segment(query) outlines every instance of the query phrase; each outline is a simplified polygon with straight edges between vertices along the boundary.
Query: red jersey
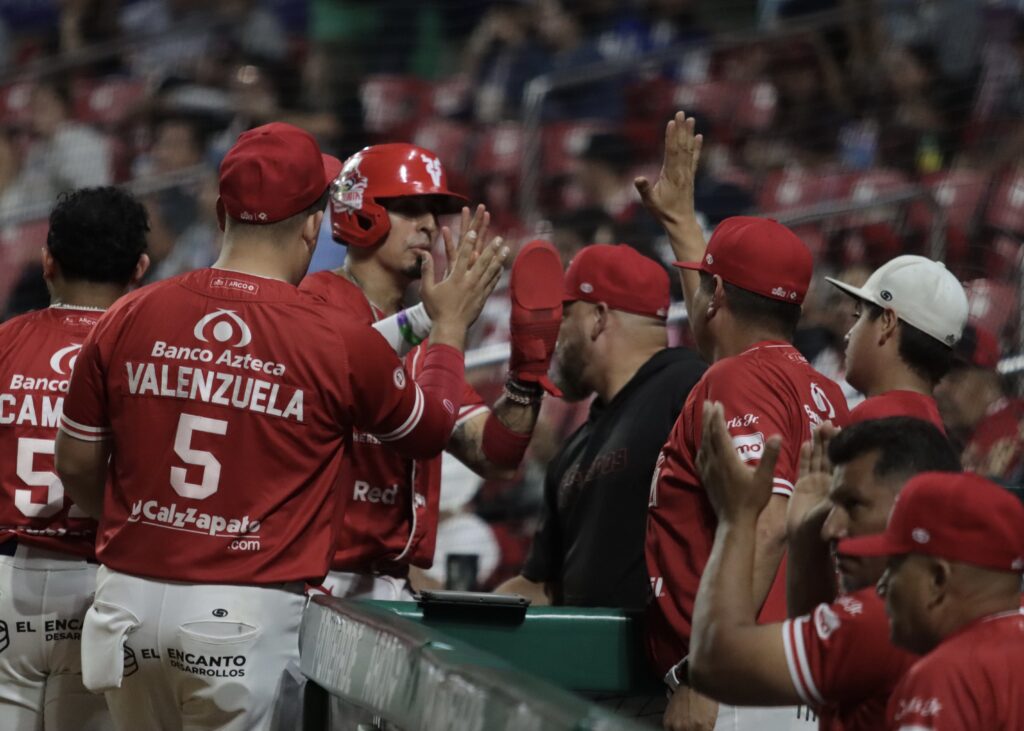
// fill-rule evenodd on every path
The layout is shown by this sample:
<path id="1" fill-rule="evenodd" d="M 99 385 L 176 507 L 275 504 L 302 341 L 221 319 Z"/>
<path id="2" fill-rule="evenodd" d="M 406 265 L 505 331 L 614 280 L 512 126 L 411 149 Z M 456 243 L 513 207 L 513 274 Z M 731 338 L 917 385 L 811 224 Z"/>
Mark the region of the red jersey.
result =
<path id="1" fill-rule="evenodd" d="M 370 435 L 355 432 L 351 451 L 342 466 L 339 490 L 350 499 L 342 516 L 336 549 L 331 566 L 335 570 L 363 573 L 376 571 L 402 573 L 409 564 L 429 568 L 433 560 L 438 522 L 441 479 L 441 456 L 425 460 L 409 460 Z M 329 271 L 322 271 L 306 277 L 300 285 L 300 289 L 321 299 L 347 319 L 369 325 L 383 317 L 383 312 L 370 304 L 362 290 L 346 278 Z M 483 398 L 466 383 L 456 426 L 486 410 Z M 405 364 L 415 381 L 421 376 L 426 343 L 412 349 L 405 357 Z"/>
<path id="2" fill-rule="evenodd" d="M 947 638 L 930 653 L 916 662 L 903 678 L 892 695 L 888 707 L 888 730 L 893 731 L 1018 731 L 1024 728 L 1024 665 L 1020 662 L 1024 653 L 1024 616 L 1017 610 L 980 619 Z"/>
<path id="3" fill-rule="evenodd" d="M 96 523 L 71 503 L 54 471 L 53 455 L 60 414 L 74 364 L 82 345 L 102 313 L 90 308 L 56 306 L 16 317 L 0 326 L 0 456 L 0 480 L 3 486 L 0 501 L 0 543 L 15 537 L 22 542 L 89 558 L 95 556 Z"/>
<path id="4" fill-rule="evenodd" d="M 206 268 L 147 286 L 120 300 L 100 321 L 80 351 L 60 425 L 72 437 L 87 440 L 112 439 L 111 482 L 107 489 L 97 544 L 98 560 L 120 572 L 154 578 L 189 582 L 265 584 L 303 580 L 318 583 L 327 572 L 336 537 L 337 495 L 335 487 L 346 442 L 354 425 L 420 457 L 442 451 L 454 422 L 463 374 L 461 354 L 443 345 L 429 348 L 431 378 L 440 374 L 447 389 L 431 390 L 412 381 L 385 340 L 370 328 L 354 323 L 281 280 Z"/>
<path id="5" fill-rule="evenodd" d="M 900 679 L 918 657 L 892 645 L 884 603 L 872 586 L 840 598 L 832 604 L 821 604 L 809 615 L 785 621 L 782 626 L 783 639 L 790 676 L 803 702 L 818 713 L 820 731 L 876 731 L 884 727 L 887 701 Z"/>
<path id="6" fill-rule="evenodd" d="M 1024 399 L 1000 399 L 978 424 L 963 453 L 964 469 L 1010 484 L 1024 484 Z"/>
<path id="7" fill-rule="evenodd" d="M 945 435 L 945 428 L 936 402 L 932 396 L 906 390 L 893 390 L 866 399 L 855 406 L 850 412 L 849 423 L 852 424 L 874 419 L 901 416 L 916 418 L 933 424 Z"/>
<path id="8" fill-rule="evenodd" d="M 693 608 L 699 581 L 712 547 L 716 524 L 715 515 L 697 475 L 695 460 L 701 441 L 701 416 L 705 399 L 722 402 L 729 433 L 740 456 L 750 465 L 759 463 L 767 437 L 778 434 L 783 438 L 774 480 L 774 493 L 789 496 L 798 475 L 800 445 L 811 438 L 811 428 L 829 419 L 839 427 L 847 423 L 846 403 L 839 386 L 813 369 L 802 355 L 787 342 L 767 341 L 756 344 L 742 354 L 715 362 L 692 390 L 657 461 L 652 483 L 645 551 L 654 597 L 648 609 L 647 645 L 656 668 L 662 673 L 687 655 Z M 780 621 L 786 617 L 782 566 L 760 618 L 764 621 Z"/>

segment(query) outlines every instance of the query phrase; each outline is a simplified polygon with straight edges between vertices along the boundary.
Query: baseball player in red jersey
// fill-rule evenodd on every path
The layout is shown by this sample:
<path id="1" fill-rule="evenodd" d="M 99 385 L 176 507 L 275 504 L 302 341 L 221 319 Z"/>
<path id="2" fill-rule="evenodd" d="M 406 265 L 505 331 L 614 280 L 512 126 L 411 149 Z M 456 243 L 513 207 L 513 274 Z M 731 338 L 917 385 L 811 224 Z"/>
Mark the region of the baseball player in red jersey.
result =
<path id="1" fill-rule="evenodd" d="M 796 719 L 796 709 L 728 710 L 719 715 L 717 705 L 679 684 L 677 668 L 687 655 L 694 599 L 714 535 L 714 515 L 693 464 L 701 438 L 701 415 L 705 400 L 722 401 L 734 446 L 748 464 L 760 461 L 768 435 L 783 434 L 785 450 L 776 467 L 773 497 L 760 517 L 754 576 L 755 603 L 760 607 L 775 585 L 763 619 L 771 620 L 785 617 L 780 565 L 783 554 L 786 503 L 797 477 L 799 445 L 811 436 L 811 428 L 822 423 L 846 424 L 847 410 L 839 386 L 813 369 L 790 343 L 800 316 L 801 305 L 814 268 L 810 251 L 788 228 L 768 219 L 737 217 L 722 221 L 706 247 L 693 207 L 693 184 L 702 138 L 694 133 L 694 121 L 680 112 L 667 126 L 665 160 L 656 184 L 638 178 L 637 186 L 646 205 L 664 225 L 679 263 L 689 319 L 701 355 L 713 364 L 691 393 L 659 457 L 652 481 L 645 555 L 654 596 L 648 610 L 647 645 L 654 666 L 674 692 L 665 715 L 666 728 L 710 729 L 717 716 L 722 727 L 745 728 L 754 723 L 764 730 L 768 715 L 787 725 Z"/>
<path id="2" fill-rule="evenodd" d="M 855 322 L 846 336 L 846 380 L 868 397 L 850 412 L 851 422 L 894 416 L 910 416 L 927 420 L 943 429 L 943 424 L 933 393 L 936 386 L 949 371 L 953 360 L 953 347 L 961 337 L 968 318 L 968 301 L 962 285 L 941 263 L 917 255 L 902 255 L 891 260 L 874 271 L 862 287 L 856 287 L 826 276 L 826 280 L 856 300 Z"/>
<path id="3" fill-rule="evenodd" d="M 283 670 L 298 659 L 297 635 L 304 601 L 304 583 L 323 580 L 335 542 L 336 481 L 353 426 L 413 457 L 429 457 L 443 449 L 461 402 L 464 334 L 497 280 L 506 252 L 489 246 L 470 267 L 472 247 L 462 247 L 437 299 L 441 304 L 420 382 L 413 382 L 383 337 L 301 293 L 296 286 L 308 267 L 330 186 L 341 164 L 323 155 L 308 132 L 277 122 L 242 134 L 221 165 L 218 210 L 226 224 L 220 257 L 215 265 L 146 287 L 120 300 L 96 326 L 80 352 L 64 408 L 56 448 L 56 467 L 70 495 L 86 512 L 99 518 L 97 589 L 83 629 L 83 681 L 92 691 L 105 691 L 115 724 L 122 729 L 268 729 Z"/>
<path id="4" fill-rule="evenodd" d="M 886 728 L 895 731 L 1015 731 L 1024 728 L 1024 666 L 1020 661 L 1024 648 L 1024 617 L 1020 609 L 1021 574 L 1024 569 L 1024 507 L 1014 495 L 984 478 L 968 473 L 924 473 L 908 482 L 894 508 L 884 533 L 841 541 L 840 551 L 849 555 L 888 558 L 886 571 L 878 585 L 890 618 L 892 641 L 922 656 L 905 675 L 890 698 Z"/>
<path id="5" fill-rule="evenodd" d="M 144 275 L 149 262 L 145 253 L 148 224 L 144 207 L 125 192 L 109 187 L 84 189 L 63 195 L 51 214 L 47 244 L 42 253 L 43 275 L 51 295 L 51 307 L 19 316 L 0 326 L 0 483 L 0 727 L 14 731 L 63 728 L 100 729 L 110 725 L 105 702 L 82 686 L 80 658 L 80 632 L 95 586 L 95 522 L 69 501 L 53 469 L 54 438 L 71 371 L 83 343 L 104 310 Z"/>
<path id="6" fill-rule="evenodd" d="M 746 467 L 731 445 L 720 405 L 705 410 L 702 446 L 698 458 L 701 477 L 718 517 L 714 546 L 703 576 L 695 607 L 688 676 L 697 689 L 724 702 L 761 705 L 801 703 L 815 709 L 821 731 L 873 731 L 883 726 L 889 694 L 916 657 L 891 644 L 884 607 L 873 587 L 885 568 L 879 561 L 841 557 L 839 565 L 844 593 L 819 604 L 807 613 L 781 623 L 758 625 L 750 585 L 756 517 L 773 490 L 770 466 L 778 458 L 778 445 L 770 445 L 756 472 Z M 883 526 L 902 485 L 914 474 L 929 470 L 958 470 L 955 452 L 943 434 L 932 424 L 908 417 L 894 417 L 849 425 L 827 445 L 835 470 L 830 481 L 827 522 L 819 529 L 821 545 L 833 544 L 841 537 L 873 534 Z M 823 476 L 804 465 L 797 489 Z M 790 556 L 800 549 L 790 544 Z"/>
<path id="7" fill-rule="evenodd" d="M 438 215 L 462 211 L 461 237 L 468 243 L 483 244 L 490 217 L 480 205 L 471 218 L 463 197 L 448 190 L 444 168 L 432 152 L 409 144 L 388 144 L 367 147 L 347 160 L 331 195 L 331 221 L 334 240 L 349 247 L 344 267 L 307 276 L 300 287 L 356 321 L 381 324 L 382 319 L 409 319 L 402 328 L 412 346 L 429 332 L 430 297 L 413 310 L 400 311 L 408 287 L 421 277 L 421 258 L 430 250 L 438 233 Z M 411 599 L 406 576 L 410 566 L 430 568 L 434 553 L 441 482 L 441 459 L 411 461 L 368 435 L 357 433 L 349 460 L 344 464 L 340 490 L 350 496 L 325 589 L 337 596 Z M 553 389 L 546 375 L 561 319 L 561 263 L 553 246 L 537 242 L 529 245 L 517 256 L 512 273 L 512 361 L 505 393 L 489 410 L 474 388 L 465 384 L 461 408 L 447 450 L 484 477 L 508 477 L 521 460 L 535 425 L 544 388 Z M 405 357 L 414 380 L 420 376 L 425 346 L 417 345 Z M 441 229 L 447 248 L 452 248 L 450 231 Z"/>

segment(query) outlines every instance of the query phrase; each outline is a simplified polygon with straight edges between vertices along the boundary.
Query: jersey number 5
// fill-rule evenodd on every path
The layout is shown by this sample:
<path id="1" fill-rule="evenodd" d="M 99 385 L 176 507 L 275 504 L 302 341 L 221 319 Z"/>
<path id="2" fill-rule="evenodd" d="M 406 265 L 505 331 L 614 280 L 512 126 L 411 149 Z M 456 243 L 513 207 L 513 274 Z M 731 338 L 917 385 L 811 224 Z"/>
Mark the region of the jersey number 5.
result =
<path id="1" fill-rule="evenodd" d="M 23 483 L 31 487 L 47 487 L 45 503 L 33 500 L 33 490 L 24 488 L 15 488 L 15 505 L 22 514 L 34 518 L 47 518 L 53 516 L 62 509 L 64 501 L 64 490 L 61 481 L 52 470 L 37 470 L 35 463 L 37 455 L 54 455 L 54 440 L 22 437 L 18 439 L 16 466 L 16 474 Z M 73 504 L 69 511 L 69 518 L 85 517 L 84 513 Z"/>
<path id="2" fill-rule="evenodd" d="M 194 431 L 225 436 L 228 425 L 227 421 L 181 413 L 174 442 L 174 451 L 185 464 L 203 468 L 201 483 L 187 482 L 187 468 L 174 466 L 170 470 L 170 483 L 175 492 L 184 497 L 195 499 L 205 499 L 217 491 L 221 472 L 221 464 L 211 452 L 192 448 L 191 444 Z"/>

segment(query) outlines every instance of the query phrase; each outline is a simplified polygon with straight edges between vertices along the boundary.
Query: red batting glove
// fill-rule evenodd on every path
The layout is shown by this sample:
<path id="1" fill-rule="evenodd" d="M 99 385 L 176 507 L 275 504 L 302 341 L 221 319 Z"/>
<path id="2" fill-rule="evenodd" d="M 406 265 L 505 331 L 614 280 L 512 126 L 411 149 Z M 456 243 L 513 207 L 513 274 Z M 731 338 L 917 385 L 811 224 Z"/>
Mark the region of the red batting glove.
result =
<path id="1" fill-rule="evenodd" d="M 535 240 L 528 243 L 521 249 L 512 266 L 509 288 L 512 306 L 510 322 L 511 350 L 509 371 L 517 381 L 537 383 L 552 395 L 561 396 L 560 390 L 552 383 L 547 374 L 554 351 L 562 318 L 563 279 L 564 275 L 560 258 L 555 248 L 547 241 Z"/>

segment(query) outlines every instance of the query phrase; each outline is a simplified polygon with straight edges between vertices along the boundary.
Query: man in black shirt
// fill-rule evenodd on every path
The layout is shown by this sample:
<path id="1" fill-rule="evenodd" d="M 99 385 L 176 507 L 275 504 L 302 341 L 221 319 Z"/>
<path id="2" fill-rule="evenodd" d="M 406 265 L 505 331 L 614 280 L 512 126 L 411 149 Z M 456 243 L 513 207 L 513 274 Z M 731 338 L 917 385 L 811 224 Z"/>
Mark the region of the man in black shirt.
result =
<path id="1" fill-rule="evenodd" d="M 497 593 L 521 593 L 536 603 L 642 609 L 648 601 L 649 585 L 644 559 L 644 541 L 649 491 L 657 457 L 689 393 L 707 367 L 691 350 L 667 347 L 666 319 L 669 306 L 669 279 L 663 268 L 626 245 L 594 245 L 581 250 L 566 271 L 563 318 L 556 351 L 557 381 L 567 399 L 581 400 L 595 393 L 588 420 L 570 437 L 548 467 L 540 524 L 521 575 L 501 584 Z"/>

